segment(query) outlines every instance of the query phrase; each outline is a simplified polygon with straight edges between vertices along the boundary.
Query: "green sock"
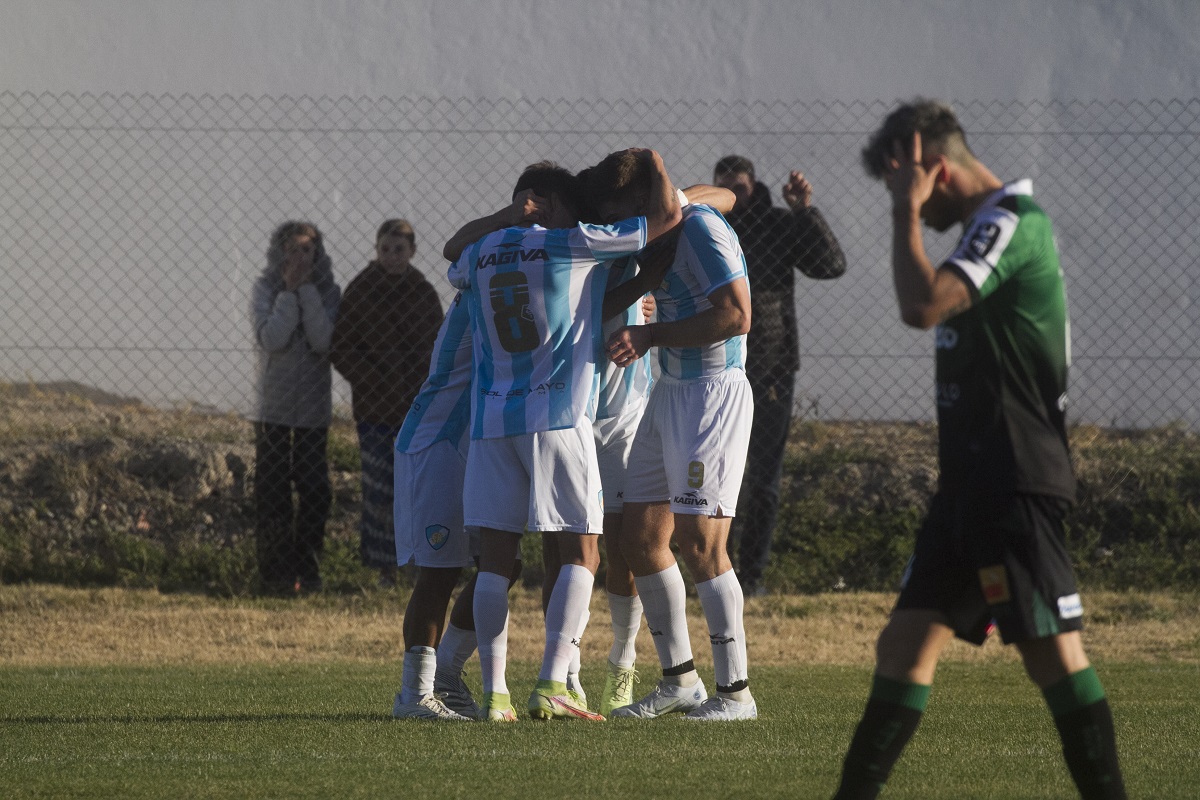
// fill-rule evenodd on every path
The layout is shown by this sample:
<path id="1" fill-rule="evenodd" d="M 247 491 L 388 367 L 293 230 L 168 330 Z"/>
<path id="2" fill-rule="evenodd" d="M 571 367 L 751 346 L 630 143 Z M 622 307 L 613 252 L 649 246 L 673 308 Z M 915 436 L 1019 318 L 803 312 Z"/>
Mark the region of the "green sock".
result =
<path id="1" fill-rule="evenodd" d="M 1042 691 L 1053 717 L 1059 717 L 1105 699 L 1105 692 L 1094 669 L 1090 666 L 1081 671 L 1071 674 Z"/>
<path id="2" fill-rule="evenodd" d="M 892 768 L 915 731 L 929 699 L 931 686 L 903 682 L 875 675 L 869 700 L 845 758 L 840 786 L 835 796 L 836 800 L 869 800 L 876 797 L 883 786 Z"/>
<path id="3" fill-rule="evenodd" d="M 1093 668 L 1089 667 L 1065 678 L 1045 689 L 1043 693 L 1061 739 L 1064 759 L 1083 800 L 1124 800 L 1126 794 L 1117 754 L 1112 716 L 1103 688 Z"/>

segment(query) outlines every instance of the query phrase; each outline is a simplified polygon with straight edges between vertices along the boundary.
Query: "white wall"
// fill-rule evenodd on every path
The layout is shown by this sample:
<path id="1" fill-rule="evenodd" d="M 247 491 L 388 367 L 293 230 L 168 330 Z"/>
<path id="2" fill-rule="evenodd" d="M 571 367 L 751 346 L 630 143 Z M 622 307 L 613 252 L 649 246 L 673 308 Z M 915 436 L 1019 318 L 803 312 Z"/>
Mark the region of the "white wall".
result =
<path id="1" fill-rule="evenodd" d="M 799 390 L 831 418 L 928 413 L 928 335 L 905 330 L 896 319 L 887 254 L 886 197 L 857 167 L 860 142 L 890 100 L 920 93 L 970 104 L 967 127 L 1011 101 L 1117 101 L 1148 113 L 1113 126 L 1058 108 L 998 124 L 972 144 L 1004 177 L 1030 176 L 1056 222 L 1072 293 L 1077 345 L 1075 418 L 1128 427 L 1182 420 L 1200 428 L 1193 388 L 1200 380 L 1196 233 L 1179 211 L 1200 205 L 1200 140 L 1184 135 L 1200 95 L 1200 0 L 829 0 L 821 4 L 774 0 L 0 0 L 0 209 L 0 279 L 13 276 L 0 296 L 0 379 L 76 379 L 159 403 L 193 400 L 242 409 L 252 394 L 243 305 L 273 223 L 292 216 L 318 220 L 328 236 L 338 279 L 344 286 L 369 258 L 373 232 L 382 216 L 406 215 L 419 224 L 418 268 L 441 281 L 437 246 L 469 212 L 488 211 L 503 201 L 519 166 L 547 156 L 577 169 L 609 149 L 633 144 L 660 146 L 680 182 L 703 181 L 718 155 L 744 149 L 776 192 L 790 167 L 805 168 L 852 264 L 847 278 L 829 285 L 805 281 L 797 296 L 803 339 L 816 354 L 801 372 Z M 412 131 L 428 120 L 382 111 L 361 153 L 342 135 L 282 127 L 273 133 L 221 110 L 233 105 L 292 107 L 283 96 L 337 98 L 394 98 L 556 100 L 534 131 L 557 131 L 557 106 L 592 111 L 563 143 L 518 136 L 495 140 L 508 149 L 449 151 L 441 137 Z M 771 125 L 754 118 L 663 133 L 633 118 L 593 127 L 607 112 L 599 101 L 629 98 L 674 101 L 832 102 L 839 108 L 830 130 Z M 848 378 L 857 344 L 871 342 L 905 355 L 874 378 L 906 392 L 886 405 Z M 150 110 L 92 126 L 59 114 L 60 106 L 139 106 Z M 1054 149 L 1064 124 L 1089 131 L 1085 151 Z M 1136 356 L 1148 364 L 1133 392 L 1113 360 Z M 1096 303 L 1083 292 L 1098 271 L 1110 293 Z M 1160 129 L 1172 129 L 1172 168 L 1162 167 Z M 157 128 L 155 113 L 173 105 L 190 108 Z M 1164 112 L 1144 100 L 1194 99 Z M 63 93 L 90 94 L 88 102 L 66 103 Z M 931 253 L 944 253 L 949 243 L 930 237 Z M 490 106 L 449 102 L 404 107 Z M 1144 136 L 1108 136 L 1146 128 Z"/>
<path id="2" fill-rule="evenodd" d="M 594 0 L 0 0 L 0 90 L 175 93 L 544 98 L 888 99 L 920 93 L 958 100 L 1130 99 L 1200 96 L 1200 2 L 1193 0 L 869 0 Z"/>

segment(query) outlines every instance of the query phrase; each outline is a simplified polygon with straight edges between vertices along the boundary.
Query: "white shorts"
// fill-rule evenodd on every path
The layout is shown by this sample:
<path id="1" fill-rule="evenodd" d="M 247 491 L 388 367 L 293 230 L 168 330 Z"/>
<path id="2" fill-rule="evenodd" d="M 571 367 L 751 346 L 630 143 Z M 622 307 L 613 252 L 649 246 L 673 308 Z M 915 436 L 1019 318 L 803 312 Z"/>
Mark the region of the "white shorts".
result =
<path id="1" fill-rule="evenodd" d="M 600 478 L 604 494 L 604 514 L 621 513 L 623 509 L 626 478 L 629 456 L 635 434 L 645 406 L 640 404 L 636 410 L 617 417 L 598 420 L 593 425 Z"/>
<path id="2" fill-rule="evenodd" d="M 746 461 L 754 408 L 752 390 L 742 370 L 729 370 L 718 375 L 684 381 L 662 376 L 651 392 L 647 407 L 636 434 L 629 460 L 624 501 L 645 503 L 669 501 L 673 513 L 734 517 Z"/>
<path id="3" fill-rule="evenodd" d="M 398 566 L 414 563 L 419 567 L 433 567 L 446 568 L 471 566 L 479 551 L 478 532 L 464 529 L 462 488 L 464 484 L 465 460 L 452 441 L 443 440 L 412 454 L 396 452 L 394 459 L 394 506 L 395 536 Z"/>
<path id="4" fill-rule="evenodd" d="M 586 418 L 573 428 L 472 441 L 467 461 L 464 495 L 465 524 L 519 533 L 527 531 L 559 531 L 598 535 L 602 532 L 603 498 L 591 421 Z"/>

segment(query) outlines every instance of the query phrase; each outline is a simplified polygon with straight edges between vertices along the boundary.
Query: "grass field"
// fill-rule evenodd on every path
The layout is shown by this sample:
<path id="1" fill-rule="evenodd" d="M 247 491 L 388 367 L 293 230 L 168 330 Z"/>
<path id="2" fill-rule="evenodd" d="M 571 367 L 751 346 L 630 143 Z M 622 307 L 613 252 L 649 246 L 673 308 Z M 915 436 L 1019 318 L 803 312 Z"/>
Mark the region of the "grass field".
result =
<path id="1" fill-rule="evenodd" d="M 479 798 L 639 797 L 822 798 L 831 794 L 844 750 L 865 698 L 871 668 L 860 643 L 872 639 L 887 605 L 883 597 L 775 598 L 748 603 L 748 619 L 759 640 L 751 655 L 753 685 L 762 713 L 758 722 L 699 726 L 677 720 L 495 725 L 444 725 L 390 720 L 390 700 L 398 682 L 398 645 L 336 636 L 336 631 L 399 629 L 399 597 L 241 603 L 133 592 L 0 587 L 0 796 L 12 797 L 414 797 Z M 1074 796 L 1047 711 L 1007 650 L 990 645 L 979 651 L 955 648 L 942 667 L 926 718 L 888 785 L 887 798 L 1068 798 Z M 1200 639 L 1194 631 L 1195 598 L 1102 596 L 1094 604 L 1098 666 L 1112 703 L 1131 798 L 1196 798 L 1200 793 Z M 518 700 L 533 686 L 536 634 L 516 638 L 509 683 Z M 603 654 L 598 643 L 585 650 L 584 685 L 598 692 Z M 514 628 L 536 627 L 536 602 L 526 592 L 515 601 Z M 1123 628 L 1131 640 L 1159 641 L 1160 649 L 1118 650 L 1104 643 Z M 594 639 L 603 639 L 606 613 L 598 600 L 593 607 Z M 842 650 L 804 646 L 816 634 L 846 644 Z M 245 647 L 246 621 L 262 633 L 255 656 Z M 653 678 L 649 641 L 641 647 L 645 689 Z M 702 674 L 710 676 L 705 649 L 696 648 Z M 342 655 L 317 645 L 340 640 Z M 467 679 L 478 687 L 478 668 L 470 667 Z M 768 647 L 767 637 L 788 647 Z"/>

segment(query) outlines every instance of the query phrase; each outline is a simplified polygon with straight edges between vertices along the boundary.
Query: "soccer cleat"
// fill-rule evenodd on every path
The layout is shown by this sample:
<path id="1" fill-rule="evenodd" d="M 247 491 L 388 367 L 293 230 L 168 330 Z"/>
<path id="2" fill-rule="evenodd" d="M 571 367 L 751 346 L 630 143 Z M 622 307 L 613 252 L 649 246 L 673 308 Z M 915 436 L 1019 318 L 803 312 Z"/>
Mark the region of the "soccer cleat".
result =
<path id="1" fill-rule="evenodd" d="M 461 673 L 454 675 L 439 670 L 435 673 L 434 686 L 434 692 L 448 708 L 464 716 L 474 719 L 480 719 L 480 708 L 462 678 Z"/>
<path id="2" fill-rule="evenodd" d="M 514 708 L 511 703 L 511 698 L 509 694 L 488 692 L 484 694 L 483 702 L 480 712 L 479 719 L 484 721 L 499 722 L 517 722 L 517 716 Z"/>
<path id="3" fill-rule="evenodd" d="M 660 680 L 654 689 L 639 701 L 613 710 L 612 717 L 651 719 L 671 713 L 680 713 L 687 714 L 701 707 L 708 698 L 707 692 L 701 679 L 689 687 L 680 687 Z"/>
<path id="4" fill-rule="evenodd" d="M 420 719 L 442 721 L 470 721 L 470 718 L 457 713 L 445 706 L 443 702 L 435 695 L 424 695 L 419 700 L 408 703 L 402 702 L 402 695 L 398 693 L 395 696 L 392 714 L 394 719 Z"/>
<path id="5" fill-rule="evenodd" d="M 546 680 L 539 680 L 529 700 L 528 706 L 531 719 L 538 720 L 562 719 L 566 720 L 577 719 L 591 721 L 604 721 L 604 717 L 587 709 L 585 705 L 580 705 L 568 692 L 565 683 Z"/>
<path id="6" fill-rule="evenodd" d="M 599 710 L 602 715 L 610 716 L 614 709 L 629 705 L 633 702 L 633 684 L 639 681 L 638 675 L 634 667 L 624 667 L 608 662 L 608 670 Z"/>
<path id="7" fill-rule="evenodd" d="M 757 719 L 757 709 L 756 702 L 751 698 L 749 702 L 743 703 L 720 695 L 710 698 L 699 707 L 685 715 L 685 720 L 702 721 L 721 721 L 750 720 Z"/>

